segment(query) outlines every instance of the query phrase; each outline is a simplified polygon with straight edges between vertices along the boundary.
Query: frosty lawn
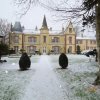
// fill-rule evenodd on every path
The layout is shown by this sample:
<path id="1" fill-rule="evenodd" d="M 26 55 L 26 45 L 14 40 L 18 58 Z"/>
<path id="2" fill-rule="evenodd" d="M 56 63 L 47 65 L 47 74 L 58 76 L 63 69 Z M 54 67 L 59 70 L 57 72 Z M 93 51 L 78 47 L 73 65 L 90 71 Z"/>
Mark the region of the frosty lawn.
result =
<path id="1" fill-rule="evenodd" d="M 89 59 L 83 55 L 68 55 L 69 62 L 68 67 L 68 69 L 61 69 L 58 62 L 59 56 L 60 55 L 49 55 L 51 56 L 44 55 L 40 56 L 37 55 L 33 56 L 32 55 L 31 60 L 32 64 L 30 70 L 24 71 L 19 71 L 19 66 L 18 64 L 19 58 L 1 58 L 7 60 L 7 63 L 0 64 L 0 100 L 100 100 L 100 87 L 94 87 L 92 84 L 94 80 L 96 77 L 96 72 L 98 71 L 98 67 L 94 59 L 92 59 L 92 62 L 89 62 Z"/>

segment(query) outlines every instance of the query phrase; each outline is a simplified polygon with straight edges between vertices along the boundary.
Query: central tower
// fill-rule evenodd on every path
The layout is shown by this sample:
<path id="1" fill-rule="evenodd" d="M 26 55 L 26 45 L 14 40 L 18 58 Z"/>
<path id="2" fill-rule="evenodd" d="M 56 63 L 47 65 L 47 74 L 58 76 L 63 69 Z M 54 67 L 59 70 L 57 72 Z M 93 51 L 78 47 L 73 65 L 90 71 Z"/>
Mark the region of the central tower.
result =
<path id="1" fill-rule="evenodd" d="M 43 53 L 48 53 L 49 49 L 48 45 L 49 43 L 49 30 L 47 24 L 46 18 L 45 15 L 44 16 L 41 29 L 40 30 L 40 51 Z"/>

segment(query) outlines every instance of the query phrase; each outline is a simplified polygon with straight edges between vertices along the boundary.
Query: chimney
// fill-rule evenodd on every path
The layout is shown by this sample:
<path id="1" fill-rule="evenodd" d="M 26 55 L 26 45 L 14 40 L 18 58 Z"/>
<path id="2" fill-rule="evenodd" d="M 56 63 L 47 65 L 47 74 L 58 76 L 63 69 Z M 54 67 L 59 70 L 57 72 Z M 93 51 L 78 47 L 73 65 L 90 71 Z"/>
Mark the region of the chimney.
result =
<path id="1" fill-rule="evenodd" d="M 62 27 L 62 32 L 64 32 L 64 27 Z"/>
<path id="2" fill-rule="evenodd" d="M 50 31 L 52 31 L 52 27 L 50 27 Z"/>

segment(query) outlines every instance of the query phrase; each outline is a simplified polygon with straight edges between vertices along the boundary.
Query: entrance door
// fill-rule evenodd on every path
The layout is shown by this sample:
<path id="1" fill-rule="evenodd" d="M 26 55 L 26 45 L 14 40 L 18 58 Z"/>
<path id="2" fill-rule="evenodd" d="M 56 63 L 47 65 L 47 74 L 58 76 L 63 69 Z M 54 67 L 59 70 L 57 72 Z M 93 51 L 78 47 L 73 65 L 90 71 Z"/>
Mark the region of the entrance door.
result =
<path id="1" fill-rule="evenodd" d="M 72 53 L 72 46 L 69 46 L 69 53 Z"/>
<path id="2" fill-rule="evenodd" d="M 18 48 L 19 50 L 18 46 L 14 46 L 15 53 L 18 53 Z"/>
<path id="3" fill-rule="evenodd" d="M 43 47 L 43 54 L 46 54 L 46 47 Z"/>

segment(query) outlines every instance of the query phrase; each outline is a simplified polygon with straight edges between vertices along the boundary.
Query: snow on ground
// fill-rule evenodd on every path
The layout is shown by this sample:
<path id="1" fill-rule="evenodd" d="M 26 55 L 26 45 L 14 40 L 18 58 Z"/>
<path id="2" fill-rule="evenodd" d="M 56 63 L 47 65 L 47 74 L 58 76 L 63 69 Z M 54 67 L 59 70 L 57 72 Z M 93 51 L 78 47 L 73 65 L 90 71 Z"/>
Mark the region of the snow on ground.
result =
<path id="1" fill-rule="evenodd" d="M 94 80 L 96 77 L 96 72 L 98 71 L 98 67 L 96 62 L 95 61 L 93 57 L 90 63 L 89 60 L 89 58 L 83 55 L 68 55 L 69 64 L 67 69 L 62 69 L 60 68 L 58 60 L 59 60 L 59 55 L 49 55 L 51 56 L 44 55 L 40 56 L 36 55 L 33 55 L 31 58 L 31 66 L 30 70 L 24 71 L 19 71 L 19 66 L 18 64 L 19 58 L 9 58 L 5 57 L 1 59 L 5 59 L 8 61 L 5 63 L 0 63 L 0 100 L 100 100 L 100 88 L 98 87 L 94 87 L 92 84 Z"/>
<path id="2" fill-rule="evenodd" d="M 19 71 L 19 66 L 18 64 L 19 58 L 9 58 L 5 57 L 1 59 L 5 59 L 8 61 L 5 63 L 0 63 L 0 100 L 20 100 L 21 96 L 24 94 L 25 90 L 25 89 L 30 82 L 31 77 L 34 75 L 35 71 L 35 69 L 33 67 L 36 65 L 37 59 L 39 57 L 35 57 L 35 60 L 31 63 L 34 63 L 34 66 L 30 68 L 32 69 L 26 71 L 22 71 L 24 72 Z"/>
<path id="3" fill-rule="evenodd" d="M 44 55 L 40 57 L 38 64 L 35 68 L 36 72 L 32 79 L 32 80 L 26 91 L 24 98 L 21 100 L 67 100 L 67 96 L 65 95 L 60 87 L 60 84 L 58 80 L 55 75 L 55 73 L 54 73 L 52 68 L 51 65 L 50 61 L 47 55 Z"/>
<path id="4" fill-rule="evenodd" d="M 92 84 L 94 81 L 96 77 L 96 72 L 99 70 L 98 67 L 97 63 L 96 63 L 94 58 L 91 59 L 91 63 L 89 60 L 89 58 L 84 55 L 67 55 L 68 57 L 69 62 L 68 67 L 69 68 L 65 70 L 65 69 L 62 70 L 57 62 L 59 60 L 59 56 L 58 55 L 54 56 L 55 55 L 51 56 L 51 60 L 53 63 L 54 71 L 56 72 L 57 76 L 62 83 L 62 87 L 66 93 L 66 95 L 70 98 L 67 100 L 100 100 L 100 87 L 98 90 L 98 87 L 94 87 Z M 67 90 L 66 88 L 67 86 Z"/>

